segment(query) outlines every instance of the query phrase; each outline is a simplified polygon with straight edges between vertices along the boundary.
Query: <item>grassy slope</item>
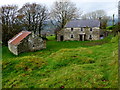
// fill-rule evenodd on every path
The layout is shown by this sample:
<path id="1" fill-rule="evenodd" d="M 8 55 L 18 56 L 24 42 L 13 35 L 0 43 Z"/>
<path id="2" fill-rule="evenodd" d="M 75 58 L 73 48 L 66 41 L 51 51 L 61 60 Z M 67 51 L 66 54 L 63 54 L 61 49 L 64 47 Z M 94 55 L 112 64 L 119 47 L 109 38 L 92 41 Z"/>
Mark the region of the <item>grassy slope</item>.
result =
<path id="1" fill-rule="evenodd" d="M 51 37 L 49 37 L 50 41 L 47 41 L 47 49 L 42 50 L 40 51 L 23 53 L 18 56 L 14 56 L 14 55 L 10 53 L 7 47 L 3 47 L 3 88 L 12 88 L 10 87 L 19 88 L 46 88 L 50 87 L 51 88 L 60 88 L 58 87 L 63 86 L 66 88 L 107 88 L 112 87 L 110 88 L 115 88 L 117 87 L 118 73 L 118 64 L 117 60 L 118 54 L 118 46 L 117 37 L 113 38 L 110 42 L 110 37 L 107 38 L 103 40 L 93 41 L 86 41 L 82 42 L 74 41 L 58 42 L 53 40 L 53 35 L 51 39 Z M 101 45 L 96 45 L 99 44 Z"/>

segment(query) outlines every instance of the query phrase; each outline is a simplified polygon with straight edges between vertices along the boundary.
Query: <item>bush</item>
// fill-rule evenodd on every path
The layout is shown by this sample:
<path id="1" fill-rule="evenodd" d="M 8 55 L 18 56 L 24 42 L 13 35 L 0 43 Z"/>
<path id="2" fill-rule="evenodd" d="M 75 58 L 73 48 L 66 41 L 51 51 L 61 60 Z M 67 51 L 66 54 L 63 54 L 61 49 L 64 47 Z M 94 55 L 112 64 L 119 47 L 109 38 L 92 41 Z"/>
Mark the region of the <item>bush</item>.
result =
<path id="1" fill-rule="evenodd" d="M 116 37 L 112 37 L 111 42 L 113 43 L 118 42 L 118 35 L 114 36 Z"/>
<path id="2" fill-rule="evenodd" d="M 106 27 L 106 29 L 111 30 L 112 30 L 117 26 L 113 25 L 115 26 L 110 26 Z"/>

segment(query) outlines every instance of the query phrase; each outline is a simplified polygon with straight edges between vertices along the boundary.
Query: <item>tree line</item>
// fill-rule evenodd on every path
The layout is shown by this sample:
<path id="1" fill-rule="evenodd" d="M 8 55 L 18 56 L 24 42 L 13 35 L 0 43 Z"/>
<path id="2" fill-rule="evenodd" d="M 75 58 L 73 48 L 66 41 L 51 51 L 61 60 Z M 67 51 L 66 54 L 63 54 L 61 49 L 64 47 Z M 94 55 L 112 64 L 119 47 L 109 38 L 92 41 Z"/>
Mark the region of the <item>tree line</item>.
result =
<path id="1" fill-rule="evenodd" d="M 18 6 L 14 5 L 8 5 L 2 6 L 1 11 L 2 11 L 1 15 L 2 13 L 1 17 L 2 15 L 2 40 L 3 44 L 7 45 L 7 41 L 14 36 L 14 35 L 23 30 L 33 31 L 35 33 L 39 33 L 40 36 L 40 33 L 44 25 L 44 21 L 48 19 L 48 11 L 46 7 L 42 5 L 34 3 L 30 4 L 31 3 L 26 3 L 26 4 L 21 7 L 23 8 L 18 9 Z"/>
<path id="2" fill-rule="evenodd" d="M 68 0 L 66 1 L 55 1 L 53 5 L 51 10 L 47 10 L 49 9 L 44 5 L 35 3 L 29 4 L 31 3 L 27 3 L 25 4 L 20 8 L 19 9 L 17 5 L 5 5 L 1 7 L 1 16 L 0 14 L 2 21 L 2 43 L 5 45 L 7 45 L 8 40 L 14 36 L 16 34 L 23 30 L 33 31 L 34 33 L 40 36 L 41 36 L 41 30 L 44 30 L 44 26 L 46 26 L 46 22 L 49 21 L 54 25 L 55 32 L 56 31 L 61 30 L 65 25 L 66 23 L 73 19 L 100 19 L 102 23 L 102 28 L 105 28 L 107 24 L 107 22 L 110 18 L 107 16 L 106 12 L 102 10 L 98 10 L 93 12 L 87 13 L 82 15 L 82 11 L 79 10 L 74 3 Z"/>

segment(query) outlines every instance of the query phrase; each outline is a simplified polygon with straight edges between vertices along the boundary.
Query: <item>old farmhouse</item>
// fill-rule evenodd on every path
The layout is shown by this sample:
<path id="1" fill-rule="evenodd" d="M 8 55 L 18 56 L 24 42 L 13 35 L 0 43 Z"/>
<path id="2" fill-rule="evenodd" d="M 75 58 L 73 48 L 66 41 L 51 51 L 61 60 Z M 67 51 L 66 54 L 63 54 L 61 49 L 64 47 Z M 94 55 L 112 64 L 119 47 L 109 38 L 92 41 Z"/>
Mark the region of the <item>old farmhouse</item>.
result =
<path id="1" fill-rule="evenodd" d="M 8 47 L 11 52 L 16 55 L 17 55 L 22 52 L 31 51 L 40 50 L 46 48 L 46 41 L 42 39 L 42 38 L 38 36 L 33 34 L 32 32 L 28 31 L 22 31 L 19 33 L 14 37 L 8 41 Z"/>
<path id="2" fill-rule="evenodd" d="M 58 31 L 57 34 L 57 41 L 67 41 L 69 40 L 74 41 L 74 40 L 78 41 L 93 40 L 99 40 L 100 38 L 100 30 L 99 26 L 100 28 L 100 24 L 99 20 L 73 20 L 71 21 L 66 24 L 64 29 Z"/>

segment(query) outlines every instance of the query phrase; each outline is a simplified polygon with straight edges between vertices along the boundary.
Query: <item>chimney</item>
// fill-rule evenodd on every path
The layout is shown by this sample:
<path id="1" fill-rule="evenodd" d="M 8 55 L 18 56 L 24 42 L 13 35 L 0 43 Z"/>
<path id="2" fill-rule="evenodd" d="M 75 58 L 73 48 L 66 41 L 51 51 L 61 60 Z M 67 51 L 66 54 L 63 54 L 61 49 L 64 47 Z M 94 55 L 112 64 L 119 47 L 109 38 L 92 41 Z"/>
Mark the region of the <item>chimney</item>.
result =
<path id="1" fill-rule="evenodd" d="M 115 23 L 113 22 L 115 22 L 114 15 L 113 13 L 113 18 L 112 23 L 113 27 Z"/>
<path id="2" fill-rule="evenodd" d="M 100 30 L 102 28 L 101 19 L 103 17 L 99 17 L 100 25 Z"/>

